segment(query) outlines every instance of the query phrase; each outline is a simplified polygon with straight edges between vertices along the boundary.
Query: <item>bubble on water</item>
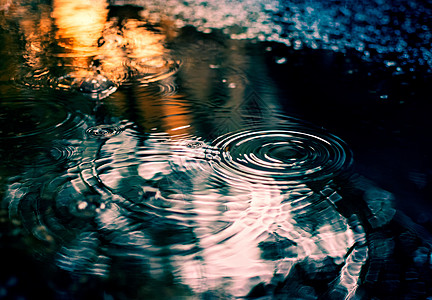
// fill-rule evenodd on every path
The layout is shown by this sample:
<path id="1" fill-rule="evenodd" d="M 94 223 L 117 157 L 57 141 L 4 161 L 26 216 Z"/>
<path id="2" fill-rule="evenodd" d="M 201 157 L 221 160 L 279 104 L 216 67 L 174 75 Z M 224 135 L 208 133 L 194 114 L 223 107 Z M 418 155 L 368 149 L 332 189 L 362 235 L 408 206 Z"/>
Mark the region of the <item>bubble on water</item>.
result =
<path id="1" fill-rule="evenodd" d="M 257 128 L 227 134 L 219 138 L 213 143 L 214 147 L 220 151 L 219 155 L 221 160 L 212 164 L 216 173 L 230 181 L 244 180 L 257 183 L 280 184 L 287 184 L 298 181 L 324 180 L 335 176 L 352 162 L 350 152 L 344 143 L 336 137 L 324 132 L 302 131 L 298 128 L 286 128 L 267 130 Z"/>

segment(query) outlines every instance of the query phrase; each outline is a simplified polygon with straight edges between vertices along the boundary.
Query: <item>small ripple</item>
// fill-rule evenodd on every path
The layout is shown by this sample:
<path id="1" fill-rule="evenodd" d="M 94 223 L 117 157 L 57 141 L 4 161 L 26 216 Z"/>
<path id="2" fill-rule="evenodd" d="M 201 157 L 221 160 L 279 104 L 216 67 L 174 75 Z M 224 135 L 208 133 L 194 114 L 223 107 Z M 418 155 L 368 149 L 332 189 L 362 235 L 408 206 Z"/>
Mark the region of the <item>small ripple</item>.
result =
<path id="1" fill-rule="evenodd" d="M 87 221 L 93 214 L 90 209 L 84 210 L 80 204 L 87 197 L 72 187 L 72 184 L 63 178 L 59 178 L 46 183 L 42 179 L 46 177 L 41 176 L 40 179 L 36 178 L 29 181 L 17 182 L 10 185 L 4 200 L 7 204 L 9 208 L 9 214 L 11 218 L 21 221 L 23 226 L 38 239 L 51 243 L 61 243 L 73 238 L 76 233 L 87 229 L 91 229 L 92 225 Z"/>
<path id="2" fill-rule="evenodd" d="M 148 57 L 131 59 L 128 64 L 128 66 L 131 70 L 132 76 L 141 82 L 144 83 L 156 82 L 167 78 L 175 74 L 179 69 L 181 65 L 181 61 L 180 60 L 162 56 L 163 57 Z"/>
<path id="3" fill-rule="evenodd" d="M 63 70 L 52 70 L 48 68 L 32 70 L 22 69 L 15 75 L 13 79 L 16 84 L 34 89 L 41 90 L 48 88 L 65 91 L 77 91 L 94 98 L 104 99 L 116 91 L 120 85 L 126 82 L 130 79 L 134 79 L 144 84 L 155 82 L 159 82 L 175 74 L 179 69 L 181 65 L 181 60 L 165 57 L 128 58 L 115 66 L 108 66 L 102 65 L 101 70 L 89 68 L 88 69 L 69 66 L 65 66 Z M 166 94 L 172 94 L 176 89 L 173 84 L 165 83 L 160 83 L 160 89 L 159 93 Z"/>
<path id="4" fill-rule="evenodd" d="M 148 99 L 156 99 L 153 101 L 151 101 L 151 105 L 155 106 L 162 105 L 157 102 L 162 100 L 160 99 L 166 99 L 170 97 L 174 99 L 178 98 L 177 93 L 177 86 L 173 80 L 164 80 L 166 81 L 161 81 L 153 83 L 140 83 L 136 90 L 136 95 L 141 99 L 146 99 L 145 101 L 149 101 Z"/>
<path id="5" fill-rule="evenodd" d="M 16 139 L 45 134 L 50 133 L 56 133 L 61 131 L 63 135 L 83 125 L 85 117 L 79 113 L 69 111 L 67 107 L 60 103 L 48 102 L 42 102 L 35 99 L 16 99 L 4 101 L 0 103 L 0 139 Z"/>
<path id="6" fill-rule="evenodd" d="M 205 144 L 201 141 L 191 141 L 186 143 L 186 147 L 192 149 L 198 149 L 203 147 L 204 145 Z"/>
<path id="7" fill-rule="evenodd" d="M 19 73 L 15 75 L 13 79 L 17 84 L 35 89 L 42 89 L 48 86 L 49 79 L 50 73 L 49 69 L 45 68 L 43 69 L 39 69 L 33 70 L 29 72 L 23 70 Z"/>
<path id="8" fill-rule="evenodd" d="M 217 174 L 230 181 L 244 180 L 257 183 L 280 184 L 289 184 L 298 181 L 324 180 L 334 176 L 351 163 L 351 154 L 342 140 L 326 132 L 312 131 L 300 127 L 288 128 L 290 127 L 272 130 L 262 129 L 251 129 L 227 134 L 217 139 L 213 144 L 219 153 L 219 159 L 212 161 L 213 168 Z"/>
<path id="9" fill-rule="evenodd" d="M 117 90 L 117 85 L 112 81 L 103 75 L 97 73 L 93 74 L 89 74 L 88 76 L 84 77 L 80 75 L 72 73 L 58 78 L 54 78 L 50 80 L 50 84 L 52 88 L 62 90 L 76 90 L 84 94 L 90 95 L 93 98 L 97 98 L 101 99 L 106 97 L 113 93 Z"/>
<path id="10" fill-rule="evenodd" d="M 116 91 L 120 83 L 127 78 L 127 73 L 125 70 L 122 75 L 118 70 L 116 74 L 102 74 L 96 70 L 71 67 L 66 67 L 61 72 L 48 69 L 49 68 L 27 71 L 22 71 L 14 77 L 14 81 L 19 85 L 32 88 L 33 89 L 41 90 L 49 88 L 57 90 L 68 91 L 77 91 L 94 98 L 102 99 L 107 97 Z M 57 74 L 59 73 L 64 73 L 61 75 Z"/>
<path id="11" fill-rule="evenodd" d="M 44 147 L 40 145 L 29 145 L 25 146 L 21 145 L 18 145 L 17 149 L 14 149 L 13 153 L 9 153 L 6 165 L 10 166 L 19 167 L 45 167 L 56 166 L 72 161 L 77 158 L 78 151 L 77 147 L 71 145 L 57 144 L 50 147 Z"/>
<path id="12" fill-rule="evenodd" d="M 101 276 L 105 276 L 108 274 L 109 266 L 109 260 L 106 256 L 100 255 L 100 242 L 96 233 L 89 232 L 83 232 L 71 244 L 64 248 L 63 246 L 57 258 L 57 263 L 60 268 L 73 272 L 83 274 L 89 274 Z"/>
<path id="13" fill-rule="evenodd" d="M 177 89 L 176 85 L 172 82 L 161 82 L 158 84 L 159 90 L 159 92 L 161 96 L 168 96 L 175 95 L 177 91 Z"/>
<path id="14" fill-rule="evenodd" d="M 96 138 L 104 139 L 105 138 L 109 138 L 119 134 L 124 130 L 122 128 L 116 125 L 98 125 L 89 128 L 86 130 L 86 134 L 91 137 Z"/>

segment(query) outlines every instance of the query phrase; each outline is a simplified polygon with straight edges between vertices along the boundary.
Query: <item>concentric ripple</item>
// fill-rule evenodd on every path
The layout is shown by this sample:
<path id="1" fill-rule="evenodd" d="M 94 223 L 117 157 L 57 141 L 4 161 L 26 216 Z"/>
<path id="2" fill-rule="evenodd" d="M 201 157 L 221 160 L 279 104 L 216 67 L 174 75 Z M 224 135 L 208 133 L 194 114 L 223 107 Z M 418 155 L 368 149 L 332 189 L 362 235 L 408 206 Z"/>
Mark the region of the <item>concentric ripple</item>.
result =
<path id="1" fill-rule="evenodd" d="M 57 89 L 70 90 L 74 89 L 89 95 L 93 98 L 104 98 L 115 92 L 117 89 L 117 85 L 112 81 L 106 77 L 100 74 L 97 73 L 89 75 L 88 77 L 82 77 L 76 74 L 72 74 L 61 77 L 51 82 L 52 87 Z"/>
<path id="2" fill-rule="evenodd" d="M 29 70 L 31 71 L 22 70 L 14 77 L 14 81 L 19 85 L 29 87 L 33 89 L 40 90 L 51 88 L 52 89 L 66 91 L 77 91 L 94 98 L 103 99 L 115 92 L 122 81 L 126 79 L 127 73 L 122 66 L 117 69 L 117 73 L 113 74 L 105 75 L 95 70 L 73 67 L 68 66 L 61 70 L 52 70 L 48 68 L 37 70 Z"/>
<path id="3" fill-rule="evenodd" d="M 351 163 L 351 154 L 342 140 L 325 132 L 303 132 L 296 129 L 284 128 L 275 130 L 258 129 L 241 131 L 227 134 L 217 139 L 214 143 L 215 147 L 219 152 L 220 160 L 213 160 L 212 165 L 217 174 L 231 181 L 245 180 L 252 182 L 260 182 L 280 184 L 287 184 L 299 181 L 324 180 L 335 175 Z"/>
<path id="4" fill-rule="evenodd" d="M 101 67 L 102 71 L 70 66 L 66 66 L 61 70 L 52 70 L 48 68 L 33 70 L 22 70 L 14 76 L 14 81 L 19 85 L 39 90 L 48 88 L 65 91 L 77 91 L 94 98 L 102 99 L 107 97 L 116 91 L 120 85 L 131 79 L 135 79 L 144 84 L 163 80 L 177 73 L 181 65 L 181 61 L 170 57 L 142 57 L 130 58 L 120 62 L 116 65 L 110 65 L 108 61 Z M 172 85 L 160 85 L 161 91 L 166 92 L 170 92 L 174 90 Z"/>
<path id="5" fill-rule="evenodd" d="M 43 102 L 32 99 L 13 99 L 9 101 L 5 101 L 0 103 L 0 135 L 0 139 L 15 139 L 61 131 L 63 135 L 68 132 L 81 126 L 84 122 L 84 116 L 76 112 L 72 112 L 66 107 L 60 103 L 48 102 Z"/>
<path id="6" fill-rule="evenodd" d="M 16 167 L 32 167 L 36 168 L 45 167 L 47 168 L 56 166 L 67 163 L 72 166 L 78 154 L 77 146 L 62 144 L 59 143 L 50 147 L 45 147 L 37 145 L 26 145 L 18 144 L 16 148 L 5 155 L 4 159 L 6 160 L 4 165 Z"/>
<path id="7" fill-rule="evenodd" d="M 161 56 L 163 57 L 143 57 L 139 58 L 131 59 L 128 66 L 132 71 L 132 76 L 136 78 L 143 83 L 147 83 L 159 81 L 169 77 L 175 74 L 179 69 L 181 65 L 181 61 L 170 57 Z"/>
<path id="8" fill-rule="evenodd" d="M 120 134 L 123 131 L 122 128 L 116 125 L 99 125 L 88 128 L 86 131 L 86 134 L 91 137 L 96 138 L 101 138 L 101 139 L 105 138 L 109 138 L 116 135 Z"/>

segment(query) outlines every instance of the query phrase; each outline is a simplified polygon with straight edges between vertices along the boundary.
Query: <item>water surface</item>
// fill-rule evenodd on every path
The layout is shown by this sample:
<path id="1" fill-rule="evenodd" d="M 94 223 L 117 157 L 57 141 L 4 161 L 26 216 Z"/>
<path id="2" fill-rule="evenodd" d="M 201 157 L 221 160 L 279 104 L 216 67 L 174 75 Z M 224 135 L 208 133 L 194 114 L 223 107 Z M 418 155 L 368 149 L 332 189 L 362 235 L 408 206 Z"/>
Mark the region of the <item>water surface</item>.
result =
<path id="1" fill-rule="evenodd" d="M 44 2 L 1 2 L 0 149 L 0 182 L 2 199 L 0 213 L 0 298 L 11 299 L 258 299 L 426 299 L 431 295 L 430 199 L 429 106 L 426 94 L 431 78 L 428 26 L 430 7 L 413 1 L 392 6 L 384 1 L 365 1 L 359 4 L 336 2 L 331 6 L 317 1 L 305 3 L 248 1 L 240 2 L 147 2 L 57 0 Z"/>

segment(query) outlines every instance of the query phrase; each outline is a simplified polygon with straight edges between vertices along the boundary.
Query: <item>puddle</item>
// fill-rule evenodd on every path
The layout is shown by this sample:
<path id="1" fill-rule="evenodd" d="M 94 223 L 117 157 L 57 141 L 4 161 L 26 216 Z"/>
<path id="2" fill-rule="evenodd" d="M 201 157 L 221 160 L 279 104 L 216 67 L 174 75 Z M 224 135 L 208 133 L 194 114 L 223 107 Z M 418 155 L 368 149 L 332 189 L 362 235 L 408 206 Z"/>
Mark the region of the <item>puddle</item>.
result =
<path id="1" fill-rule="evenodd" d="M 431 296 L 431 216 L 428 212 L 432 171 L 427 137 L 431 104 L 427 96 L 431 78 L 430 33 L 431 7 L 415 2 L 363 1 L 359 3 L 251 1 L 91 1 L 56 0 L 51 2 L 0 1 L 0 42 L 3 59 L 0 63 L 0 191 L 0 260 L 3 266 L 0 276 L 0 298 L 87 299 L 369 299 L 425 299 Z"/>

